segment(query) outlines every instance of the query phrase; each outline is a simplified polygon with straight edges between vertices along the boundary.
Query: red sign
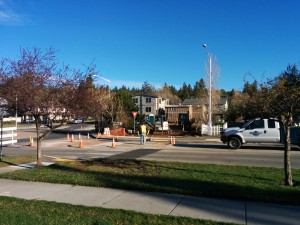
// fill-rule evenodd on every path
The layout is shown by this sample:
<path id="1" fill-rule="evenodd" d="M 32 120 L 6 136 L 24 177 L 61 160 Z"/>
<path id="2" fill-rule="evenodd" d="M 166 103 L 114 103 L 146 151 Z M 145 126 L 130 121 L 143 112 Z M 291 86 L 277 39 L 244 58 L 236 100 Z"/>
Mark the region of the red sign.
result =
<path id="1" fill-rule="evenodd" d="M 137 112 L 132 112 L 134 119 L 136 118 Z"/>

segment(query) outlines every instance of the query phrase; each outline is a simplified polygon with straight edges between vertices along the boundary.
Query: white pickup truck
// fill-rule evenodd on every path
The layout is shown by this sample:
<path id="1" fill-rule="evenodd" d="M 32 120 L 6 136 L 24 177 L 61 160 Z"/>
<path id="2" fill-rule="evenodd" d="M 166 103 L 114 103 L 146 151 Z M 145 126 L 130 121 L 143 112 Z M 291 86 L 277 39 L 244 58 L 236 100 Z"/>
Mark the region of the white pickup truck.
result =
<path id="1" fill-rule="evenodd" d="M 221 131 L 221 141 L 227 144 L 230 149 L 239 149 L 243 144 L 250 143 L 283 143 L 283 135 L 279 120 L 273 119 L 266 119 L 258 118 L 249 121 L 245 123 L 242 127 L 236 127 L 226 128 Z M 291 144 L 300 145 L 300 127 L 291 127 L 291 134 L 290 136 Z"/>

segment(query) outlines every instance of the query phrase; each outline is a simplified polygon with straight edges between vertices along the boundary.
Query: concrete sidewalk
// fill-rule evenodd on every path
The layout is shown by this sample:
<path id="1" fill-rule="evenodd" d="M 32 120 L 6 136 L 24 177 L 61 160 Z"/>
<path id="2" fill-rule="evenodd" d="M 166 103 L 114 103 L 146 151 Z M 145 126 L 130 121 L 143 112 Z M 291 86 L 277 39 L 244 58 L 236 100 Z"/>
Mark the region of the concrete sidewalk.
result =
<path id="1" fill-rule="evenodd" d="M 263 224 L 298 225 L 300 220 L 300 206 L 291 206 L 253 202 L 236 201 L 232 200 L 197 197 L 149 192 L 131 191 L 107 188 L 102 188 L 77 186 L 62 184 L 55 184 L 35 182 L 31 182 L 0 179 L 0 196 L 7 196 L 31 200 L 41 200 L 52 201 L 71 204 L 117 209 L 132 210 L 152 214 L 159 214 L 177 216 L 182 216 L 216 221 L 229 222 L 241 224 Z"/>

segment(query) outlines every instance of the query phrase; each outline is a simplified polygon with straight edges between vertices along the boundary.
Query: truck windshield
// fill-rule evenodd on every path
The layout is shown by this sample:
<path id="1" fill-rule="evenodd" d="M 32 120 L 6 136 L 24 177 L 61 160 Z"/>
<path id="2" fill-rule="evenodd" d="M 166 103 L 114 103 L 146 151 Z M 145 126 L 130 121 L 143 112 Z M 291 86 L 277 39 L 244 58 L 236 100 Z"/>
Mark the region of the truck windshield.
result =
<path id="1" fill-rule="evenodd" d="M 245 128 L 255 120 L 251 120 L 249 121 L 244 124 L 243 124 L 241 128 Z"/>

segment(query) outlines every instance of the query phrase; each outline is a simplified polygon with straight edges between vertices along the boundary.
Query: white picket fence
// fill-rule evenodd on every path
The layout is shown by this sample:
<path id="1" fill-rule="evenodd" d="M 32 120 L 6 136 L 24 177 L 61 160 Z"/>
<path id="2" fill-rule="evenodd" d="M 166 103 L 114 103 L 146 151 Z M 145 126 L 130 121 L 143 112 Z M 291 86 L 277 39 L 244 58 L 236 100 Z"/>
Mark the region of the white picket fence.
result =
<path id="1" fill-rule="evenodd" d="M 221 129 L 222 131 L 223 126 L 212 126 L 211 133 L 211 135 L 220 135 Z M 208 126 L 203 124 L 201 128 L 201 134 L 204 135 L 209 135 L 208 132 Z"/>
<path id="2" fill-rule="evenodd" d="M 5 145 L 17 143 L 17 139 L 14 139 L 14 137 L 17 137 L 17 131 L 16 133 L 17 128 L 15 127 L 9 127 L 7 128 L 3 128 L 2 131 L 2 135 L 0 137 L 2 142 L 2 146 Z M 0 131 L 1 133 L 1 128 Z M 1 146 L 1 142 L 0 144 Z"/>

